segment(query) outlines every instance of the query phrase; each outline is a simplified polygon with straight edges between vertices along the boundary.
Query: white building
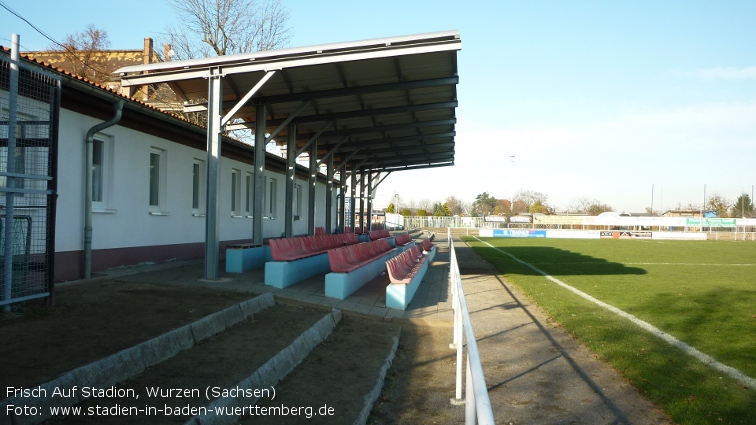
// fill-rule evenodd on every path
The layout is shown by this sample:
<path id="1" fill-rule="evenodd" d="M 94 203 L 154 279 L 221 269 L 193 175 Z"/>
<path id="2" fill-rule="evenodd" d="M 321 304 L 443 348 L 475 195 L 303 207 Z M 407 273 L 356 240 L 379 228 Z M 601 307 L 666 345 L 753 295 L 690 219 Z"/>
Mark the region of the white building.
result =
<path id="1" fill-rule="evenodd" d="M 94 134 L 92 177 L 92 226 L 91 263 L 93 272 L 144 262 L 160 262 L 172 259 L 203 258 L 205 237 L 206 131 L 202 128 L 69 74 L 43 67 L 61 78 L 62 86 L 58 129 L 57 186 L 57 214 L 55 222 L 55 281 L 75 279 L 84 276 L 85 236 L 86 134 L 95 126 L 113 118 L 115 101 L 123 100 L 123 113 L 118 123 Z M 254 147 L 224 137 L 222 144 L 219 226 L 220 255 L 228 244 L 251 242 L 254 180 Z M 285 159 L 267 153 L 265 179 L 263 238 L 280 237 L 284 231 Z M 303 235 L 309 232 L 307 220 L 308 196 L 307 186 L 308 170 L 298 164 L 294 195 L 294 235 Z M 315 226 L 325 226 L 325 175 L 319 174 L 316 189 Z M 41 120 L 28 112 L 20 113 L 19 121 Z M 7 88 L 0 87 L 0 96 L 8 99 Z M 49 114 L 45 109 L 37 107 L 43 116 Z"/>

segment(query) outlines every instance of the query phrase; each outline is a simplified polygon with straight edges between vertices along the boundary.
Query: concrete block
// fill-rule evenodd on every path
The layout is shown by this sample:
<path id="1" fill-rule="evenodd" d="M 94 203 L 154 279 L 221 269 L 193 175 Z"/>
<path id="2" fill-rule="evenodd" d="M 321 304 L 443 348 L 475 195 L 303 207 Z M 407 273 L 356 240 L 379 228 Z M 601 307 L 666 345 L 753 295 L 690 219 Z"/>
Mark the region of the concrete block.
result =
<path id="1" fill-rule="evenodd" d="M 261 309 L 259 302 L 259 296 L 254 298 L 246 301 L 240 302 L 239 306 L 242 312 L 243 318 L 245 319 L 259 312 Z"/>
<path id="2" fill-rule="evenodd" d="M 319 320 L 316 325 L 321 338 L 321 341 L 325 341 L 330 335 L 335 325 L 334 322 L 333 316 L 330 314 Z"/>
<path id="3" fill-rule="evenodd" d="M 267 361 L 266 363 L 259 367 L 257 371 L 260 381 L 261 387 L 268 387 L 273 386 L 277 384 L 279 380 L 276 374 L 273 358 Z"/>
<path id="4" fill-rule="evenodd" d="M 124 350 L 95 362 L 74 370 L 75 378 L 78 382 L 80 386 L 86 386 L 102 388 L 109 387 L 141 373 L 145 370 L 145 366 L 142 360 L 141 351 L 136 347 L 132 347 Z"/>
<path id="5" fill-rule="evenodd" d="M 311 350 L 317 346 L 322 341 L 318 332 L 314 328 L 310 328 L 302 334 L 303 339 L 308 349 Z"/>
<path id="6" fill-rule="evenodd" d="M 384 271 L 386 270 L 386 261 L 392 258 L 396 255 L 396 250 L 394 249 L 381 257 L 359 268 L 348 273 L 329 273 L 326 275 L 325 288 L 325 296 L 335 298 L 342 300 L 351 294 Z"/>
<path id="7" fill-rule="evenodd" d="M 225 330 L 226 328 L 226 319 L 222 312 L 216 312 L 190 324 L 191 330 L 195 343 L 199 343 L 201 341 Z"/>
<path id="8" fill-rule="evenodd" d="M 226 251 L 226 272 L 233 273 L 240 273 L 264 267 L 266 260 L 266 246 L 256 246 L 258 247 L 238 248 L 228 248 Z M 269 246 L 267 246 L 268 256 L 269 254 Z"/>
<path id="9" fill-rule="evenodd" d="M 343 315 L 341 310 L 339 309 L 333 309 L 332 311 L 333 321 L 334 319 L 334 324 L 338 324 L 341 319 L 342 319 Z"/>
<path id="10" fill-rule="evenodd" d="M 242 311 L 240 305 L 237 304 L 217 312 L 223 316 L 226 328 L 232 327 L 244 320 L 244 316 Z"/>
<path id="11" fill-rule="evenodd" d="M 257 297 L 259 304 L 261 309 L 272 307 L 275 305 L 275 300 L 272 293 L 268 292 Z"/>
<path id="12" fill-rule="evenodd" d="M 405 310 L 415 295 L 428 268 L 430 259 L 427 259 L 423 264 L 418 272 L 408 284 L 389 284 L 386 288 L 386 306 L 388 307 Z"/>
<path id="13" fill-rule="evenodd" d="M 192 334 L 190 326 L 184 326 L 147 341 L 136 346 L 141 352 L 141 357 L 146 368 L 160 363 L 178 354 L 180 352 L 192 348 L 194 344 L 194 338 Z"/>
<path id="14" fill-rule="evenodd" d="M 321 254 L 293 261 L 270 261 L 265 264 L 265 284 L 279 288 L 285 288 L 310 277 L 330 271 L 330 265 L 327 253 Z"/>

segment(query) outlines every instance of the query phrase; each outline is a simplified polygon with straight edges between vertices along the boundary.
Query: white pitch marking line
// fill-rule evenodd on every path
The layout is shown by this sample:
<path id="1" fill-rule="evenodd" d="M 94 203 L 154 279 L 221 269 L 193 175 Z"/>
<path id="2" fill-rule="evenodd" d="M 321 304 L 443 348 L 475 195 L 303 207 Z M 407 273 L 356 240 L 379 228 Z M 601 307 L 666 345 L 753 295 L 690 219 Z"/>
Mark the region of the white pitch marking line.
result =
<path id="1" fill-rule="evenodd" d="M 633 263 L 622 263 L 626 265 L 658 265 L 681 266 L 742 266 L 747 267 L 752 266 L 756 266 L 756 263 L 684 263 L 662 262 L 637 262 Z M 544 265 L 563 264 L 610 264 L 613 262 L 607 261 L 577 261 L 573 262 L 540 262 L 538 263 Z"/>
<path id="2" fill-rule="evenodd" d="M 638 326 L 650 332 L 661 339 L 678 348 L 702 362 L 709 365 L 734 379 L 751 388 L 756 388 L 756 379 L 750 377 L 736 369 L 719 362 L 712 357 L 679 340 L 673 336 L 630 314 L 609 304 L 603 302 L 551 276 L 545 272 L 530 264 L 516 257 L 511 254 L 475 237 L 475 239 L 504 254 L 510 257 L 514 260 L 530 268 L 543 276 L 547 279 L 584 298 L 620 316 L 629 320 Z"/>

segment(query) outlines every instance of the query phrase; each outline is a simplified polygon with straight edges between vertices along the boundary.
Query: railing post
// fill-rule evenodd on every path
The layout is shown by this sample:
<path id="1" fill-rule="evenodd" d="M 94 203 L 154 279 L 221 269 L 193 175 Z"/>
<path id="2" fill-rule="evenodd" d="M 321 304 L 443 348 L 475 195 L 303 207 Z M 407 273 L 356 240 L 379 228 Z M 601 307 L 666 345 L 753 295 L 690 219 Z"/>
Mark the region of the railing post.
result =
<path id="1" fill-rule="evenodd" d="M 476 425 L 476 409 L 475 394 L 471 369 L 469 352 L 467 356 L 466 367 L 465 398 L 465 425 Z"/>

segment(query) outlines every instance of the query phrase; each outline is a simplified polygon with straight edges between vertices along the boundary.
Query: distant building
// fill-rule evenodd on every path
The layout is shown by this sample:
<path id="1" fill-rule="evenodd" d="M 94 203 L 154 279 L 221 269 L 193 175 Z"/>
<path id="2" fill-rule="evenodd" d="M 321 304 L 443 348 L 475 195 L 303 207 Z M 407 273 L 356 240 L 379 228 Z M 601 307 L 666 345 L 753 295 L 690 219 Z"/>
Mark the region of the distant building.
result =
<path id="1" fill-rule="evenodd" d="M 662 216 L 667 217 L 702 217 L 701 210 L 697 209 L 678 209 L 674 210 L 669 210 L 662 214 Z"/>
<path id="2" fill-rule="evenodd" d="M 118 69 L 128 66 L 162 62 L 170 59 L 170 45 L 166 43 L 162 57 L 153 49 L 153 40 L 145 37 L 143 49 L 123 50 L 106 50 L 69 52 L 60 50 L 34 51 L 22 52 L 27 57 L 70 74 L 81 76 L 94 83 L 99 84 L 111 90 L 121 93 L 120 77 L 112 73 Z M 138 92 L 130 96 L 146 102 L 154 101 L 155 88 L 149 89 L 142 88 Z M 171 99 L 175 99 L 175 95 L 171 95 Z"/>

